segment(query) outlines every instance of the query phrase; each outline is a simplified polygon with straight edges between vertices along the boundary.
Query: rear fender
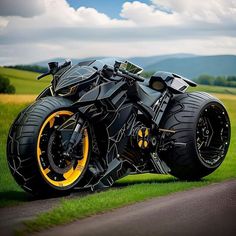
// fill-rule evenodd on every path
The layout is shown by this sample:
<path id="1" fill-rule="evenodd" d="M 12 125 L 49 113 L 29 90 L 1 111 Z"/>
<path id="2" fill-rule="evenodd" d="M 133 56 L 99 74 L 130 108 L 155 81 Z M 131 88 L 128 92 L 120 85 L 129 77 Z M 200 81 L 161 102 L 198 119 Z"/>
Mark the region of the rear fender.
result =
<path id="1" fill-rule="evenodd" d="M 156 72 L 151 78 L 149 84 L 151 88 L 155 89 L 153 86 L 153 85 L 156 80 L 160 81 L 160 80 L 164 82 L 167 88 L 168 88 L 174 93 L 184 93 L 187 89 L 189 86 L 196 87 L 197 85 L 197 84 L 190 80 L 179 75 L 172 73 L 168 72 L 164 72 L 160 71 L 161 72 Z"/>

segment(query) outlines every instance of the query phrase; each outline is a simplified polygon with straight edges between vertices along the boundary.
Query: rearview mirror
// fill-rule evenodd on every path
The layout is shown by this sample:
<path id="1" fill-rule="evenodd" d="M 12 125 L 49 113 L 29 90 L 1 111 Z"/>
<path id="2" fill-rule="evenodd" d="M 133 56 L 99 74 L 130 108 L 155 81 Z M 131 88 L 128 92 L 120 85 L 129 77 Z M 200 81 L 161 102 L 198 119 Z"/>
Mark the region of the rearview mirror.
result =
<path id="1" fill-rule="evenodd" d="M 117 69 L 122 69 L 134 74 L 140 74 L 143 70 L 144 69 L 136 65 L 135 64 L 128 61 L 123 62 L 119 61 L 116 61 L 114 67 Z"/>

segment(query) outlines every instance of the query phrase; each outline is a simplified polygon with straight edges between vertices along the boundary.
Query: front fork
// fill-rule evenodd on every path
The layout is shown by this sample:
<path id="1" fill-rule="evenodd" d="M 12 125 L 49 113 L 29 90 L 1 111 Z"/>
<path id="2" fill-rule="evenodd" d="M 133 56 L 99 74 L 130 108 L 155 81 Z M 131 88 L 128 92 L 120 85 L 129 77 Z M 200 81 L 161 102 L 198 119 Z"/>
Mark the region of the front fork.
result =
<path id="1" fill-rule="evenodd" d="M 66 157 L 70 159 L 71 158 L 81 158 L 74 155 L 73 156 L 74 149 L 79 143 L 81 140 L 83 136 L 83 130 L 85 123 L 83 119 L 77 115 L 74 116 L 76 117 L 73 117 L 61 125 L 58 130 L 61 134 L 62 138 L 62 144 L 66 146 L 64 150 L 65 150 L 63 154 Z M 67 134 L 69 133 L 70 135 Z M 69 143 L 68 141 L 69 139 Z"/>

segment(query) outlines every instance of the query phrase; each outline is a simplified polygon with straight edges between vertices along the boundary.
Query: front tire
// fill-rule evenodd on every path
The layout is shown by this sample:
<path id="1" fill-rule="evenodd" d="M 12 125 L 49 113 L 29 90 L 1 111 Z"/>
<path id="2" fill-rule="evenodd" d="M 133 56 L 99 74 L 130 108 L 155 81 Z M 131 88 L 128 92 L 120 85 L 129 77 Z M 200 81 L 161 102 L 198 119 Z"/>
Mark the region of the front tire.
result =
<path id="1" fill-rule="evenodd" d="M 159 127 L 170 130 L 175 130 L 175 134 L 164 134 L 162 143 L 173 143 L 173 147 L 166 150 L 161 153 L 161 157 L 171 169 L 170 174 L 178 178 L 185 180 L 197 180 L 208 175 L 217 169 L 223 161 L 226 155 L 230 141 L 230 121 L 226 110 L 222 103 L 216 98 L 206 93 L 200 92 L 196 92 L 192 93 L 187 93 L 175 96 L 172 100 L 164 116 L 164 119 Z"/>
<path id="2" fill-rule="evenodd" d="M 63 160 L 62 156 L 60 156 L 60 144 L 57 140 L 55 132 L 55 127 L 60 125 L 73 114 L 69 109 L 71 102 L 65 99 L 56 97 L 46 97 L 35 102 L 20 113 L 14 122 L 9 132 L 7 143 L 7 157 L 10 170 L 17 183 L 26 191 L 34 195 L 47 196 L 66 193 L 76 185 L 83 176 L 86 170 L 89 159 L 89 135 L 87 130 L 84 131 L 84 136 L 81 145 L 82 159 L 78 160 Z"/>

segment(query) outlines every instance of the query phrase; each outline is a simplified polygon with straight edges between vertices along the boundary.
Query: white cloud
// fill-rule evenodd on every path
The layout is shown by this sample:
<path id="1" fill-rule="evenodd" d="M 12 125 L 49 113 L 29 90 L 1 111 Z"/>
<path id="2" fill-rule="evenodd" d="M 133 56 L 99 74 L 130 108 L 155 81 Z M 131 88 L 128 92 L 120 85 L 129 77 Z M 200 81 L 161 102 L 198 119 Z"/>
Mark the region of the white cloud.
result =
<path id="1" fill-rule="evenodd" d="M 153 5 L 148 5 L 144 3 L 142 3 L 138 1 L 133 1 L 135 2 L 127 2 L 123 4 L 123 7 L 121 12 L 121 16 L 126 19 L 133 22 L 135 25 L 140 26 L 162 26 L 171 25 L 173 26 L 181 24 L 181 20 L 179 16 L 175 14 L 169 14 L 158 9 Z"/>
<path id="2" fill-rule="evenodd" d="M 32 9 L 38 9 L 38 14 L 35 10 L 33 16 L 25 16 L 28 14 L 15 13 L 10 16 L 0 17 L 0 64 L 19 63 L 35 61 L 56 57 L 116 56 L 140 56 L 173 53 L 222 54 L 230 53 L 236 54 L 236 0 L 222 1 L 224 0 L 190 0 L 186 1 L 182 0 L 153 0 L 150 5 L 137 1 L 124 3 L 120 15 L 122 19 L 113 19 L 93 8 L 81 7 L 77 9 L 70 7 L 66 0 L 26 0 L 37 4 Z M 167 13 L 162 9 L 169 9 L 171 14 Z M 42 3 L 42 6 L 37 6 L 38 2 Z M 17 0 L 20 2 L 24 0 Z"/>
<path id="3" fill-rule="evenodd" d="M 9 21 L 5 18 L 0 16 L 0 31 L 1 29 L 1 28 L 5 28 L 7 25 Z"/>
<path id="4" fill-rule="evenodd" d="M 236 21 L 236 1 L 234 0 L 196 0 L 198 1 L 192 0 L 187 0 L 189 1 L 183 0 L 152 0 L 153 4 L 164 6 L 170 9 L 175 13 L 176 13 L 180 14 L 184 19 L 184 17 L 189 18 L 190 21 L 201 21 L 205 23 L 222 23 L 226 20 Z"/>
<path id="5" fill-rule="evenodd" d="M 43 14 L 32 17 L 30 19 L 21 17 L 21 15 L 15 15 L 6 19 L 9 21 L 8 29 L 23 29 L 21 30 L 32 28 L 41 28 L 70 27 L 84 27 L 88 28 L 99 27 L 125 27 L 134 26 L 130 21 L 124 20 L 111 19 L 106 15 L 97 11 L 97 10 L 93 8 L 89 8 L 81 7 L 77 9 L 70 7 L 66 0 L 41 0 L 45 8 Z"/>

